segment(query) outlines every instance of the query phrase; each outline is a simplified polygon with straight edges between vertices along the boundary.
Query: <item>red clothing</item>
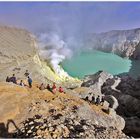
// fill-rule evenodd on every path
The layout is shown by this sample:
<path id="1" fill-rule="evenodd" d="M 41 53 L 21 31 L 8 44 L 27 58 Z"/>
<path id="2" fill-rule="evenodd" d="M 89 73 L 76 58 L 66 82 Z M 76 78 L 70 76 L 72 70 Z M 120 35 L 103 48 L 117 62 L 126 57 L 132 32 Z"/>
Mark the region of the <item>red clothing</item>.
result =
<path id="1" fill-rule="evenodd" d="M 61 87 L 59 87 L 59 92 L 62 93 L 63 92 L 63 88 Z"/>
<path id="2" fill-rule="evenodd" d="M 54 84 L 53 83 L 52 89 L 56 89 L 56 85 Z"/>

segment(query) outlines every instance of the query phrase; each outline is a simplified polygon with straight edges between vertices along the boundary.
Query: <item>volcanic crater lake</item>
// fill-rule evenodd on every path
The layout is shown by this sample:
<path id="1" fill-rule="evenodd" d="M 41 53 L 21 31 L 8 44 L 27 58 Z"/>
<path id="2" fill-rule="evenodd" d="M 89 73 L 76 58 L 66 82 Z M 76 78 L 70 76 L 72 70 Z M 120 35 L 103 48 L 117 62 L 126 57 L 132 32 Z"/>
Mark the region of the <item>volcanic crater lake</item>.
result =
<path id="1" fill-rule="evenodd" d="M 112 74 L 115 75 L 123 73 L 125 73 L 129 72 L 130 69 L 132 64 L 131 65 L 131 60 L 125 58 L 121 58 L 121 57 L 112 53 L 105 53 L 100 51 L 92 50 L 90 51 L 84 51 L 79 53 L 75 55 L 70 59 L 65 59 L 61 64 L 64 70 L 70 75 L 74 77 L 82 78 L 86 75 L 93 74 L 99 71 L 99 70 L 103 70 Z"/>

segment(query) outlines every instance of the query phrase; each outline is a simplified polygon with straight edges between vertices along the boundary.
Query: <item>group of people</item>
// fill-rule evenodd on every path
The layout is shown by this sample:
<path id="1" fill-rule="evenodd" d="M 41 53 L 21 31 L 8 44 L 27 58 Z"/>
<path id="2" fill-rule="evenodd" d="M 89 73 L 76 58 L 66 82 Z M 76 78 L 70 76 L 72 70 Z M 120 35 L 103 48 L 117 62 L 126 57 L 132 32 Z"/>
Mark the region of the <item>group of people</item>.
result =
<path id="1" fill-rule="evenodd" d="M 7 76 L 6 81 L 7 82 L 11 82 L 15 84 L 17 84 L 21 86 L 28 86 L 22 81 L 24 80 L 20 80 L 20 83 L 17 83 L 17 79 L 14 73 L 11 77 Z M 27 69 L 24 75 L 29 79 L 27 79 L 29 87 L 30 89 L 32 86 L 32 80 L 30 76 L 29 77 L 29 73 Z"/>
<path id="2" fill-rule="evenodd" d="M 52 86 L 49 85 L 51 84 L 47 84 L 47 86 L 46 86 L 42 83 L 39 87 L 40 90 L 48 89 L 50 92 L 55 93 L 56 93 L 57 89 L 56 84 L 54 82 Z M 63 93 L 64 91 L 62 87 L 60 86 L 58 90 L 60 93 Z"/>
<path id="3" fill-rule="evenodd" d="M 91 103 L 93 103 L 98 106 L 99 105 L 103 105 L 104 103 L 104 96 L 101 97 L 101 100 L 100 98 L 99 94 L 95 100 L 95 97 L 93 95 L 92 98 Z M 89 101 L 88 95 L 85 99 L 85 100 Z"/>
<path id="4" fill-rule="evenodd" d="M 51 92 L 55 94 L 57 90 L 56 84 L 54 82 L 52 86 L 49 85 L 51 84 L 47 84 L 47 85 L 46 87 L 43 83 L 38 87 L 40 90 L 44 90 L 47 89 Z M 24 80 L 20 80 L 20 83 L 17 83 L 17 79 L 14 73 L 11 77 L 7 76 L 6 81 L 7 82 L 11 82 L 18 85 L 23 86 L 28 86 L 22 81 Z M 100 98 L 99 94 L 96 99 L 95 96 L 92 96 L 92 98 L 90 102 L 93 103 L 98 106 L 99 105 L 103 105 L 104 103 L 104 96 L 101 97 L 101 100 Z M 28 75 L 30 75 L 27 69 L 26 72 L 25 71 L 24 76 L 28 78 L 27 80 L 29 88 L 32 88 L 32 80 L 30 76 Z M 60 86 L 59 85 L 58 91 L 61 93 L 65 93 L 63 88 Z M 83 100 L 89 101 L 89 97 L 87 95 L 86 98 Z"/>
<path id="5" fill-rule="evenodd" d="M 53 93 L 56 93 L 57 88 L 55 83 L 54 82 L 51 88 L 50 84 L 46 84 L 48 85 L 46 86 L 42 83 L 39 87 L 40 91 L 41 90 L 47 89 Z M 28 86 L 22 81 L 24 80 L 20 80 L 20 83 L 17 83 L 17 79 L 14 73 L 11 77 L 7 76 L 6 81 L 7 82 L 11 82 L 18 85 L 23 86 Z M 30 76 L 28 75 L 30 75 L 27 69 L 26 72 L 24 74 L 25 77 L 27 77 L 27 80 L 29 88 L 32 88 L 32 80 Z M 60 93 L 63 93 L 64 91 L 62 87 L 60 86 L 58 90 Z"/>

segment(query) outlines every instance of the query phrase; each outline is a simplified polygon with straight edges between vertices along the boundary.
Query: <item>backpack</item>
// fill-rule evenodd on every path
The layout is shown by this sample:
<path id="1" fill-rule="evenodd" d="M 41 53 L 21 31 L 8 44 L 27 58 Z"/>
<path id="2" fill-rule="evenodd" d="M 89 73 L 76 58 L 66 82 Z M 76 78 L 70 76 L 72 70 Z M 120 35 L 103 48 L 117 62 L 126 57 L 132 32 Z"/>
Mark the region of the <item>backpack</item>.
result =
<path id="1" fill-rule="evenodd" d="M 29 83 L 32 83 L 32 79 L 30 77 L 28 80 Z"/>

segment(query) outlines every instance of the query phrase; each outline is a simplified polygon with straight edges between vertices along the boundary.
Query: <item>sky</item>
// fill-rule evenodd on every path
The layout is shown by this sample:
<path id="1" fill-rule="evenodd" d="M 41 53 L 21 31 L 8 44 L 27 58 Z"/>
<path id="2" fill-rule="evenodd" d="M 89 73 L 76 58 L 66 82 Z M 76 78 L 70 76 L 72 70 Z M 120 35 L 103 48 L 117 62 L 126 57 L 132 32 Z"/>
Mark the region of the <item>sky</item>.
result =
<path id="1" fill-rule="evenodd" d="M 70 32 L 70 34 L 75 34 L 91 32 L 102 32 L 117 29 L 127 29 L 136 28 L 140 27 L 140 2 L 0 2 L 0 25 L 8 25 L 20 27 L 25 28 L 33 32 L 44 32 L 50 30 L 52 30 L 63 33 L 64 32 Z"/>

